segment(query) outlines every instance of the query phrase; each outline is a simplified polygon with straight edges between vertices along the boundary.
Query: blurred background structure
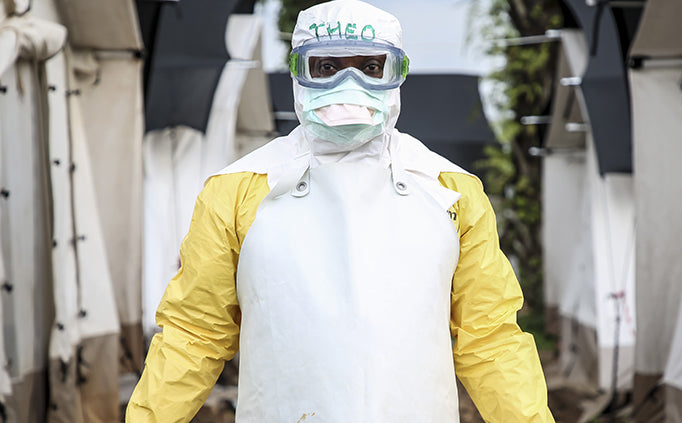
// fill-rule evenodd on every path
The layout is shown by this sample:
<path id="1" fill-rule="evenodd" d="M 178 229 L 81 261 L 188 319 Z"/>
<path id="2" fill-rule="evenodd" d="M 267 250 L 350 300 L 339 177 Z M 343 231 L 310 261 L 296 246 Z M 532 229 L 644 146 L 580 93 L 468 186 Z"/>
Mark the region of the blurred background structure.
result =
<path id="1" fill-rule="evenodd" d="M 289 76 L 286 72 L 286 38 L 298 10 L 320 1 L 270 0 L 3 0 L 0 9 L 0 422 L 116 422 L 143 366 L 146 344 L 155 331 L 154 312 L 167 283 L 179 268 L 178 248 L 188 228 L 195 198 L 208 175 L 297 125 Z M 405 48 L 412 59 L 412 71 L 402 88 L 402 112 L 397 127 L 465 168 L 481 175 L 497 209 L 502 246 L 516 268 L 528 302 L 519 319 L 547 351 L 551 406 L 559 421 L 572 422 L 606 419 L 642 422 L 682 422 L 682 261 L 678 258 L 682 233 L 682 72 L 681 0 L 430 0 L 422 2 L 370 0 L 396 15 L 404 25 Z M 230 421 L 235 399 L 230 365 L 197 421 Z"/>

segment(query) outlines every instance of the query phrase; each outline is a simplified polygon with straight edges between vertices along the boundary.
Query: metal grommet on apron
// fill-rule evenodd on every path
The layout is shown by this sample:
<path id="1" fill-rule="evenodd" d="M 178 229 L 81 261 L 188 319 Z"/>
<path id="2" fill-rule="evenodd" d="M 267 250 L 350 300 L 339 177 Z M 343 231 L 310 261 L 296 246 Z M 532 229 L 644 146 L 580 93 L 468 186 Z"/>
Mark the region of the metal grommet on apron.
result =
<path id="1" fill-rule="evenodd" d="M 290 193 L 295 197 L 302 197 L 306 195 L 310 192 L 310 170 L 307 168 L 303 175 L 296 184 L 294 188 Z"/>
<path id="2" fill-rule="evenodd" d="M 240 378 L 236 422 L 243 423 L 315 421 L 328 423 L 356 421 L 377 423 L 458 422 L 458 403 L 449 327 L 451 284 L 459 253 L 459 237 L 445 210 L 415 182 L 392 154 L 390 168 L 356 163 L 339 163 L 295 169 L 282 178 L 263 201 L 241 247 L 237 274 L 237 289 L 242 315 L 240 342 Z"/>

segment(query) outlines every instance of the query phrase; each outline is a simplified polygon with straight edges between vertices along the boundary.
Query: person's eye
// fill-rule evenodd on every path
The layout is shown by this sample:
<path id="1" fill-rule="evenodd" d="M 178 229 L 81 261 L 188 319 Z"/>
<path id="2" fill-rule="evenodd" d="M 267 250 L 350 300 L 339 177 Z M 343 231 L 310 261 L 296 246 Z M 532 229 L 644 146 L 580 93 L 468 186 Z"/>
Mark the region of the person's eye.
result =
<path id="1" fill-rule="evenodd" d="M 381 77 L 383 72 L 383 68 L 381 64 L 377 61 L 372 61 L 365 64 L 363 71 L 366 75 L 376 77 Z"/>
<path id="2" fill-rule="evenodd" d="M 336 67 L 333 63 L 329 62 L 323 62 L 318 65 L 318 71 L 320 75 L 325 76 L 329 76 L 333 75 L 337 72 L 337 68 Z"/>

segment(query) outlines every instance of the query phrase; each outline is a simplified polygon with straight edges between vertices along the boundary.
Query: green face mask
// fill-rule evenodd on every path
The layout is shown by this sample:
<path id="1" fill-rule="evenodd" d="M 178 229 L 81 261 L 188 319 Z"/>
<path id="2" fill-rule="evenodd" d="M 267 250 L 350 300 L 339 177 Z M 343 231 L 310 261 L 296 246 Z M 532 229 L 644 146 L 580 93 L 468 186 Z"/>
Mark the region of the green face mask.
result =
<path id="1" fill-rule="evenodd" d="M 305 89 L 302 113 L 303 120 L 302 124 L 309 132 L 318 137 L 345 147 L 359 146 L 384 132 L 387 110 L 385 98 L 386 91 L 366 90 L 350 78 L 336 87 L 328 89 Z M 352 104 L 366 107 L 373 110 L 372 124 L 357 124 L 329 126 L 323 122 L 314 110 L 334 104 Z"/>

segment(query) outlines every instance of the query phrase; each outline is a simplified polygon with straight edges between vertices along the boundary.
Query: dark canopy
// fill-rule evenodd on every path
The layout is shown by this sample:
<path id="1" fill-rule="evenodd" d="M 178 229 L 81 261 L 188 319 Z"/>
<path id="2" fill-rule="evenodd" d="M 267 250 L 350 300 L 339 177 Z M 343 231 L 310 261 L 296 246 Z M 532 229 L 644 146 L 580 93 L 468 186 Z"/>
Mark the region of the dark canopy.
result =
<path id="1" fill-rule="evenodd" d="M 624 172 L 632 173 L 632 142 L 629 92 L 625 62 L 625 55 L 633 34 L 641 10 L 637 8 L 623 9 L 609 6 L 609 1 L 601 2 L 595 7 L 587 5 L 584 0 L 564 0 L 567 7 L 585 34 L 590 51 L 590 55 L 581 86 L 586 105 L 596 150 L 600 173 Z"/>
<path id="2" fill-rule="evenodd" d="M 223 68 L 229 57 L 225 43 L 226 26 L 229 15 L 236 12 L 249 13 L 253 11 L 254 0 L 184 0 L 177 2 L 165 2 L 137 0 L 138 14 L 146 51 L 144 80 L 146 131 L 172 126 L 185 125 L 205 132 L 215 89 Z"/>

